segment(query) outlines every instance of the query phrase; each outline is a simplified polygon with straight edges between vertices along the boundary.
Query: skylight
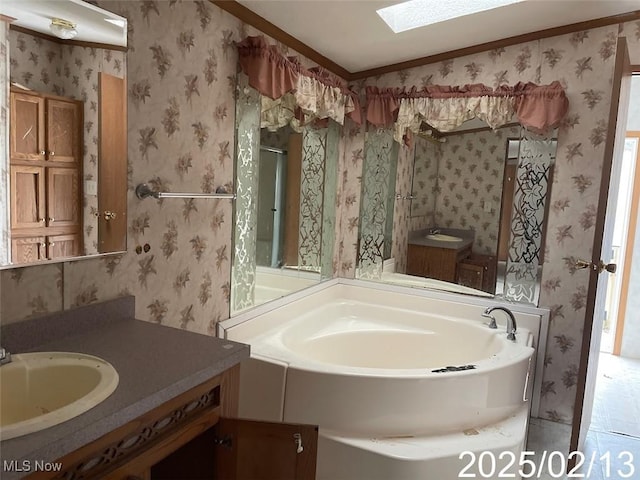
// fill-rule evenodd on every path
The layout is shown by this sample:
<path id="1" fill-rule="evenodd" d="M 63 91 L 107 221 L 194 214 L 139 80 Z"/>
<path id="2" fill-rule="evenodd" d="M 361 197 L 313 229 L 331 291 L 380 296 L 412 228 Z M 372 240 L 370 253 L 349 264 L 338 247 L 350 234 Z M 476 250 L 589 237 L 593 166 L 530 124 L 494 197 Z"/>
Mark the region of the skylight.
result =
<path id="1" fill-rule="evenodd" d="M 449 0 L 445 1 L 439 0 L 411 0 L 377 10 L 378 14 L 394 32 L 398 33 L 416 28 L 441 22 L 452 19 L 520 2 L 524 0 Z"/>

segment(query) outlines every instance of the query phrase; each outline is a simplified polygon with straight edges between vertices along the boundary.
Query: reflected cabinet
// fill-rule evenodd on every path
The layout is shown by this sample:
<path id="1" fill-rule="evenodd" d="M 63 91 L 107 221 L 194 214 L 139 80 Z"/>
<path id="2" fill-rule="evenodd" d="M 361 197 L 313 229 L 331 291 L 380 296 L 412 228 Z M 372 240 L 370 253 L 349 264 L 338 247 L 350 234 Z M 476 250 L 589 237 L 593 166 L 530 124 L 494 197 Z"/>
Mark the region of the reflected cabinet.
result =
<path id="1" fill-rule="evenodd" d="M 82 248 L 81 191 L 80 184 L 82 177 L 81 146 L 83 106 L 82 102 L 66 98 L 11 89 L 10 149 L 10 204 L 12 263 L 24 263 L 78 255 Z"/>

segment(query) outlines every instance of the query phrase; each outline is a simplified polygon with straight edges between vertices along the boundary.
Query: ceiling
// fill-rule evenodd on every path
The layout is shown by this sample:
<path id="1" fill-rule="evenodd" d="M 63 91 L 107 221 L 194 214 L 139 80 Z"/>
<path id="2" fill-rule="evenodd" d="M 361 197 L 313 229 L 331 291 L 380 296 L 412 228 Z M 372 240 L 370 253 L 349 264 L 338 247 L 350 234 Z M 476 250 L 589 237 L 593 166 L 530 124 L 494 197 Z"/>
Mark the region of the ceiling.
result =
<path id="1" fill-rule="evenodd" d="M 16 19 L 12 24 L 42 33 L 52 35 L 49 28 L 52 17 L 60 18 L 76 24 L 77 36 L 72 40 L 122 46 L 126 46 L 127 35 L 126 30 L 126 19 L 80 0 L 0 0 L 0 13 Z M 107 19 L 118 22 L 124 21 L 124 27 L 107 21 Z"/>
<path id="2" fill-rule="evenodd" d="M 518 3 L 395 34 L 378 15 L 375 10 L 401 2 L 393 0 L 238 0 L 240 4 L 257 14 L 351 73 L 360 72 L 380 67 L 542 30 L 640 10 L 640 0 L 524 0 Z"/>

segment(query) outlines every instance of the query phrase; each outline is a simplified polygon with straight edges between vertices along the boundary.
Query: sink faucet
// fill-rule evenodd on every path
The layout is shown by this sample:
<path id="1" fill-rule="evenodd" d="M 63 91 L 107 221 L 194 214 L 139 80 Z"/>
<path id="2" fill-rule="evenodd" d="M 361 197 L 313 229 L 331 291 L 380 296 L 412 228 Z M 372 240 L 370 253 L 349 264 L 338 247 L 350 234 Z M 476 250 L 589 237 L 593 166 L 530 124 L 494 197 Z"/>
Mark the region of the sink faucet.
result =
<path id="1" fill-rule="evenodd" d="M 442 233 L 441 232 L 439 228 L 432 228 L 429 230 L 429 234 L 433 235 L 438 234 Z"/>
<path id="2" fill-rule="evenodd" d="M 516 341 L 516 336 L 517 326 L 515 318 L 512 312 L 508 308 L 500 306 L 486 308 L 482 315 L 483 317 L 491 319 L 489 326 L 489 328 L 497 329 L 497 326 L 495 318 L 491 313 L 496 310 L 500 310 L 506 313 L 508 317 L 507 326 L 507 339 L 512 341 Z"/>
<path id="3" fill-rule="evenodd" d="M 6 351 L 4 348 L 0 347 L 0 365 L 3 365 L 11 362 L 11 356 L 10 352 Z"/>

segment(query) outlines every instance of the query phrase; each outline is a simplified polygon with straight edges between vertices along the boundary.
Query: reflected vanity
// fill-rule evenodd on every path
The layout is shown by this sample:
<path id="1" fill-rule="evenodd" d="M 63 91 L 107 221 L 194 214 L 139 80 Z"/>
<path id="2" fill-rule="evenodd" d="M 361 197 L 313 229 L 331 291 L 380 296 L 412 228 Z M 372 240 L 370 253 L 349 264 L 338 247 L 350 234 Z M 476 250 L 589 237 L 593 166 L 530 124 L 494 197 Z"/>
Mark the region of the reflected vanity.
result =
<path id="1" fill-rule="evenodd" d="M 371 248 L 362 249 L 368 231 L 361 229 L 358 276 L 372 280 L 425 288 L 433 288 L 483 296 L 501 296 L 511 301 L 538 304 L 547 193 L 550 185 L 557 141 L 556 131 L 542 138 L 515 124 L 492 130 L 475 119 L 450 132 L 441 133 L 430 127 L 414 138 L 411 165 L 410 193 L 403 195 L 400 177 L 390 188 L 378 179 L 372 183 L 372 173 L 365 165 L 372 160 L 366 154 L 363 182 L 370 189 L 377 184 L 378 196 L 392 196 L 395 202 L 388 205 L 384 213 L 385 218 L 395 217 L 395 221 L 381 226 L 378 235 L 379 241 L 370 259 Z M 406 252 L 406 259 L 393 258 L 389 253 L 394 242 L 404 242 L 405 248 L 395 244 L 394 252 Z M 403 238 L 397 231 L 404 218 L 408 234 Z M 368 217 L 369 203 L 362 202 L 361 220 Z M 367 137 L 365 151 L 369 152 L 371 138 Z"/>
<path id="2" fill-rule="evenodd" d="M 91 255 L 124 251 L 126 247 L 127 132 L 126 125 L 126 19 L 84 2 L 75 0 L 43 3 L 29 0 L 7 0 L 2 3 L 1 14 L 17 19 L 10 24 L 10 109 L 8 149 L 0 158 L 0 193 L 4 210 L 0 216 L 0 267 L 66 260 Z M 61 17 L 78 26 L 78 35 L 71 41 L 54 36 L 49 28 L 53 17 Z M 81 32 L 92 32 L 90 37 Z"/>

